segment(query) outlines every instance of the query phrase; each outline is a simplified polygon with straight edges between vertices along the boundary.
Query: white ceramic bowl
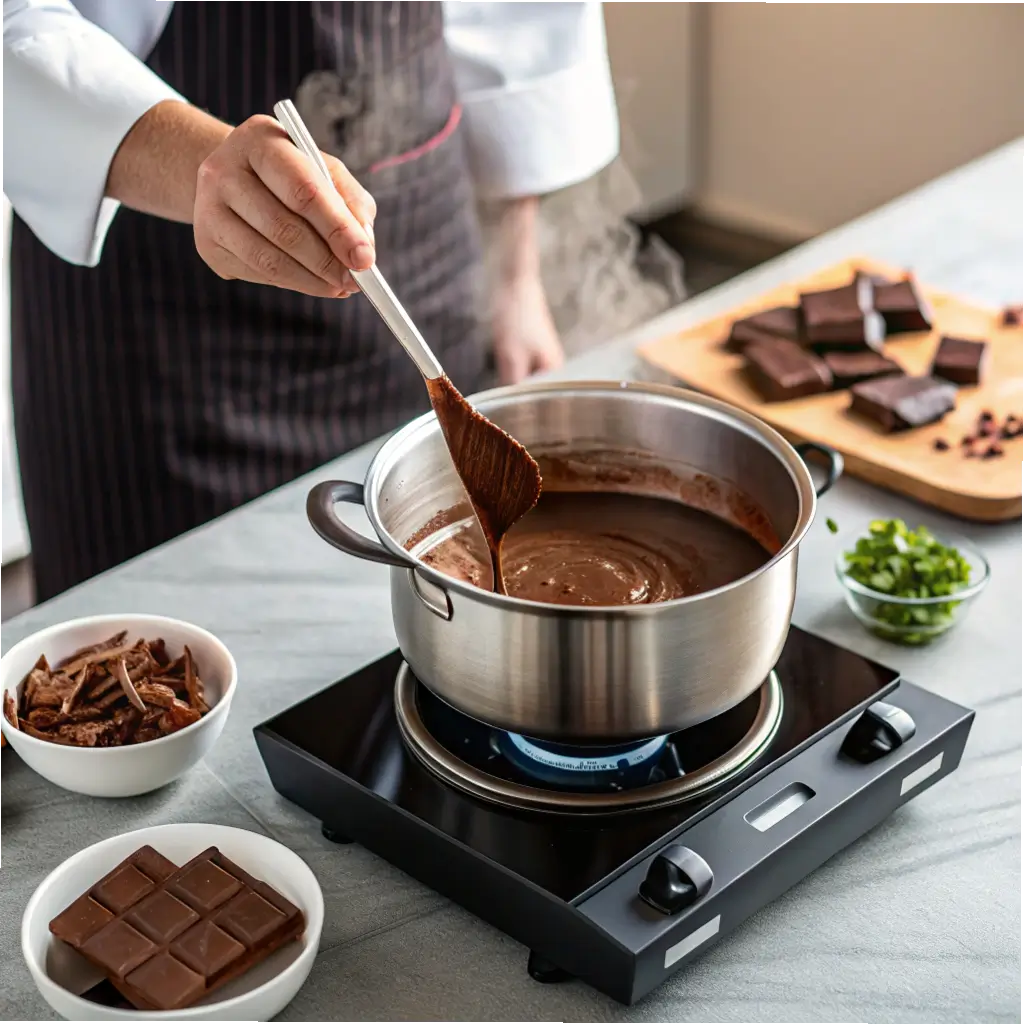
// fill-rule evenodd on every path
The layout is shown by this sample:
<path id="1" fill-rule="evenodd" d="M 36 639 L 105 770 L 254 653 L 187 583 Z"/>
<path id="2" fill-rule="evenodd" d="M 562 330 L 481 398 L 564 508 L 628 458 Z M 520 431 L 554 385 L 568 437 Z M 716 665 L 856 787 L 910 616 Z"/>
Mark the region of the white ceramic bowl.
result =
<path id="1" fill-rule="evenodd" d="M 237 682 L 237 667 L 226 646 L 208 631 L 187 622 L 155 615 L 104 615 L 75 620 L 48 627 L 20 641 L 0 659 L 0 689 L 20 698 L 20 686 L 42 653 L 53 664 L 82 647 L 104 640 L 121 630 L 127 630 L 131 640 L 164 638 L 170 656 L 178 657 L 187 643 L 200 669 L 210 711 L 196 723 L 159 739 L 123 747 L 89 748 L 61 745 L 34 738 L 12 727 L 2 714 L 0 726 L 11 748 L 39 775 L 68 790 L 98 797 L 128 797 L 150 792 L 172 781 L 201 760 L 214 743 L 224 727 Z"/>
<path id="2" fill-rule="evenodd" d="M 36 986 L 50 1007 L 67 1020 L 127 1021 L 140 1020 L 188 1021 L 197 1020 L 262 1021 L 271 1020 L 292 1000 L 310 972 L 317 953 L 324 915 L 323 895 L 312 871 L 298 855 L 270 838 L 244 830 L 212 824 L 169 824 L 133 831 L 103 841 L 74 854 L 44 879 L 29 901 L 22 919 L 21 938 L 22 952 Z M 190 1008 L 164 1012 L 129 1011 L 100 1005 L 79 996 L 103 978 L 80 954 L 51 936 L 48 922 L 126 857 L 146 843 L 179 865 L 211 846 L 217 846 L 223 854 L 257 878 L 277 889 L 303 911 L 307 924 L 302 938 L 279 949 L 262 963 L 210 995 L 208 999 Z"/>

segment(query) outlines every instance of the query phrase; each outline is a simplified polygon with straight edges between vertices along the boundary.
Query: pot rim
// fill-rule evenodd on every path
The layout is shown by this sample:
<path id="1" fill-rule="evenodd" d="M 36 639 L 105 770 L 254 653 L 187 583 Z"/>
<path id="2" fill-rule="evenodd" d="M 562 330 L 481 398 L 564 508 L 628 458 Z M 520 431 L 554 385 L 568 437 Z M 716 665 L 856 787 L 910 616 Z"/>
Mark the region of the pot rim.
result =
<path id="1" fill-rule="evenodd" d="M 780 433 L 763 421 L 739 408 L 696 391 L 664 384 L 609 379 L 578 381 L 541 381 L 490 389 L 467 396 L 473 406 L 501 398 L 511 398 L 548 393 L 590 391 L 631 391 L 650 394 L 699 406 L 754 435 L 787 469 L 797 491 L 798 503 L 797 522 L 780 549 L 757 569 L 720 587 L 698 594 L 650 604 L 598 606 L 564 606 L 532 601 L 491 592 L 443 574 L 413 555 L 383 528 L 379 511 L 378 486 L 381 477 L 409 439 L 425 429 L 440 430 L 434 411 L 422 414 L 391 435 L 373 457 L 366 473 L 364 508 L 375 533 L 386 549 L 438 587 L 494 607 L 563 618 L 642 617 L 710 599 L 743 585 L 789 557 L 799 545 L 814 518 L 817 496 L 809 469 L 794 447 Z"/>

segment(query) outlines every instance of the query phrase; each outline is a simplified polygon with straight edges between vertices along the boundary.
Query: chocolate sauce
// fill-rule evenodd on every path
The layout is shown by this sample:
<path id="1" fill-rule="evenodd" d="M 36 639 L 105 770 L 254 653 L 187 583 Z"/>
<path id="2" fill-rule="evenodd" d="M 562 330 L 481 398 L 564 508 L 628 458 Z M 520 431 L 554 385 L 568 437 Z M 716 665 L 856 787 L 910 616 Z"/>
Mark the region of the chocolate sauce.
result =
<path id="1" fill-rule="evenodd" d="M 676 501 L 625 493 L 544 491 L 536 507 L 506 533 L 502 557 L 507 594 L 522 599 L 562 605 L 607 606 L 654 603 L 697 594 L 723 586 L 756 570 L 768 560 L 770 553 L 748 534 L 719 518 Z M 423 561 L 445 574 L 490 590 L 489 560 L 476 530 L 463 529 L 420 554 Z"/>

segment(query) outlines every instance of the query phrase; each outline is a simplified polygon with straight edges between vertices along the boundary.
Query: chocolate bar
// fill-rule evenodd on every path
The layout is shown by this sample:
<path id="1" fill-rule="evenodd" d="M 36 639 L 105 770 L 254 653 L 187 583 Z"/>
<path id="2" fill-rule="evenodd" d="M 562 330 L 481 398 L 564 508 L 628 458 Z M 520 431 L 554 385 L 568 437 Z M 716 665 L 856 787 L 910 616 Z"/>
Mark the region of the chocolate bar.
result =
<path id="1" fill-rule="evenodd" d="M 93 963 L 134 1007 L 141 1010 L 173 1010 L 190 1006 L 268 957 L 278 947 L 299 937 L 306 926 L 302 912 L 273 888 L 249 875 L 212 846 L 179 868 L 148 845 L 133 853 L 50 922 L 50 931 Z"/>
<path id="2" fill-rule="evenodd" d="M 852 388 L 850 411 L 875 421 L 886 433 L 921 426 L 938 421 L 955 407 L 957 388 L 952 384 L 929 377 L 914 377 L 905 375 L 877 378 L 859 383 Z"/>
<path id="3" fill-rule="evenodd" d="M 828 352 L 821 357 L 832 374 L 835 389 L 839 390 L 848 388 L 862 381 L 878 377 L 904 373 L 897 363 L 874 351 L 869 350 L 858 352 Z"/>
<path id="4" fill-rule="evenodd" d="M 976 385 L 980 383 L 988 362 L 988 342 L 979 341 L 943 336 L 935 354 L 931 370 L 933 376 L 942 378 L 958 385 Z"/>
<path id="5" fill-rule="evenodd" d="M 804 339 L 809 345 L 833 348 L 851 349 L 864 348 L 879 349 L 885 337 L 885 322 L 881 315 L 874 311 L 872 304 L 873 282 L 864 275 L 857 275 L 850 284 L 840 288 L 800 294 L 800 305 L 804 327 Z"/>
<path id="6" fill-rule="evenodd" d="M 887 334 L 929 331 L 932 326 L 932 313 L 929 305 L 920 293 L 914 280 L 910 277 L 894 282 L 875 282 L 873 300 L 875 311 L 883 316 Z"/>
<path id="7" fill-rule="evenodd" d="M 782 306 L 764 310 L 734 322 L 724 348 L 731 352 L 742 352 L 748 344 L 774 337 L 795 341 L 800 339 L 802 331 L 800 312 L 798 307 Z"/>
<path id="8" fill-rule="evenodd" d="M 780 339 L 772 344 L 750 344 L 745 351 L 747 371 L 756 388 L 767 401 L 783 401 L 803 397 L 828 391 L 832 384 L 832 375 L 822 360 L 796 343 Z"/>

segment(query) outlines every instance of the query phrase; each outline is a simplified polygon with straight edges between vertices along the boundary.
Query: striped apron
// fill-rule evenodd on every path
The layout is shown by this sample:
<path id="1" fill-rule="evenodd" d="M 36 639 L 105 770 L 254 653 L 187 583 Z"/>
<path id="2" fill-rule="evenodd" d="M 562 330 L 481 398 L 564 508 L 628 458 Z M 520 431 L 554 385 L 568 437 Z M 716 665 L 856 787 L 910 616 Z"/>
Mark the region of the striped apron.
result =
<path id="1" fill-rule="evenodd" d="M 113 222 L 98 269 L 77 268 L 52 255 L 17 219 L 13 228 L 11 273 L 12 375 L 16 436 L 40 601 L 266 492 L 393 428 L 429 407 L 419 374 L 363 297 L 324 300 L 216 277 L 195 252 L 192 228 L 122 209 Z M 344 161 L 376 199 L 379 265 L 461 389 L 472 392 L 483 380 L 486 341 L 479 235 L 439 3 L 187 3 L 177 3 L 148 64 L 190 101 L 234 125 L 291 96 L 321 147 Z"/>

